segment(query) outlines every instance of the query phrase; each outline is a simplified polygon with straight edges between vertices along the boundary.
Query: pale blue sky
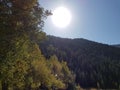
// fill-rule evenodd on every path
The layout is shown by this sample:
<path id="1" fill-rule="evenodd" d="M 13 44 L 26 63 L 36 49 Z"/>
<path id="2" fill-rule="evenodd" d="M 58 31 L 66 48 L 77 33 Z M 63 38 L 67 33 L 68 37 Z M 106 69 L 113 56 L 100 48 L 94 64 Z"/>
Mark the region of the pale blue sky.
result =
<path id="1" fill-rule="evenodd" d="M 69 9 L 72 14 L 72 21 L 68 27 L 63 29 L 58 28 L 54 26 L 51 20 L 51 17 L 48 17 L 48 18 L 45 22 L 44 30 L 47 34 L 61 37 L 70 38 L 83 38 L 94 41 L 107 44 L 120 44 L 120 0 L 40 0 L 40 4 L 46 9 L 50 10 L 54 10 L 55 8 L 60 6 L 64 6 Z"/>

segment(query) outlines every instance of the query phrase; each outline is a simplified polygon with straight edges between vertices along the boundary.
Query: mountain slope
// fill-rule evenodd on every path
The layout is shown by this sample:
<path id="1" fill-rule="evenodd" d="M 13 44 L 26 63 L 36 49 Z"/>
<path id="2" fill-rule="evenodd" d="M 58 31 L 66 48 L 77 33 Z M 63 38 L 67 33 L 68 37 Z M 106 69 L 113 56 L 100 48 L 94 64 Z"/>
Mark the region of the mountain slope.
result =
<path id="1" fill-rule="evenodd" d="M 103 89 L 110 88 L 114 88 L 118 89 L 120 84 L 120 49 L 118 48 L 103 44 L 98 43 L 91 41 L 83 39 L 69 39 L 56 37 L 52 36 L 48 36 L 48 40 L 45 41 L 40 44 L 40 48 L 41 48 L 43 54 L 48 58 L 50 56 L 55 54 L 59 59 L 59 60 L 63 60 L 67 61 L 68 65 L 73 72 L 75 73 L 76 77 L 76 82 L 78 85 L 79 83 L 81 87 L 85 88 L 89 88 L 93 87 L 98 88 L 105 88 Z"/>
<path id="2" fill-rule="evenodd" d="M 120 44 L 116 44 L 118 45 L 111 45 L 119 48 L 120 48 Z"/>

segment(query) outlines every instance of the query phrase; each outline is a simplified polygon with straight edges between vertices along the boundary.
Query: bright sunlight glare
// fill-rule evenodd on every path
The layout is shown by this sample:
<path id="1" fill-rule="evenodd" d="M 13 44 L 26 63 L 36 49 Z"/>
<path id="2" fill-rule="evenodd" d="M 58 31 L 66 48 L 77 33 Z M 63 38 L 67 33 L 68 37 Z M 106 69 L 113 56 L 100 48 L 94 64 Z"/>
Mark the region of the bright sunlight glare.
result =
<path id="1" fill-rule="evenodd" d="M 67 8 L 63 7 L 59 7 L 57 8 L 53 11 L 52 20 L 53 24 L 58 27 L 60 28 L 64 28 L 68 26 L 70 24 L 71 20 L 72 17 L 70 12 Z"/>

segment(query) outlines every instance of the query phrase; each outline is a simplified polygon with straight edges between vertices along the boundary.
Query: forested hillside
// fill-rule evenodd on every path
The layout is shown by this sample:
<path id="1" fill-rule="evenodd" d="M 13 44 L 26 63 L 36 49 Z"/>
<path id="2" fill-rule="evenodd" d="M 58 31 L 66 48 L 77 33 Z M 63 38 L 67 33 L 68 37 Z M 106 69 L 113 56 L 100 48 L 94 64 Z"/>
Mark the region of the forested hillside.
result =
<path id="1" fill-rule="evenodd" d="M 60 61 L 63 60 L 65 60 L 68 64 L 69 68 L 75 73 L 76 77 L 75 82 L 84 88 L 90 88 L 94 87 L 95 88 L 112 89 L 116 89 L 120 88 L 120 52 L 120 48 L 118 48 L 111 46 L 103 44 L 98 43 L 91 41 L 83 39 L 73 39 L 61 38 L 52 36 L 48 36 L 48 39 L 40 43 L 40 47 L 42 51 L 43 54 L 48 58 L 52 55 L 56 55 Z"/>
<path id="2" fill-rule="evenodd" d="M 111 45 L 119 48 L 120 48 L 120 44 L 116 44 L 118 45 Z"/>

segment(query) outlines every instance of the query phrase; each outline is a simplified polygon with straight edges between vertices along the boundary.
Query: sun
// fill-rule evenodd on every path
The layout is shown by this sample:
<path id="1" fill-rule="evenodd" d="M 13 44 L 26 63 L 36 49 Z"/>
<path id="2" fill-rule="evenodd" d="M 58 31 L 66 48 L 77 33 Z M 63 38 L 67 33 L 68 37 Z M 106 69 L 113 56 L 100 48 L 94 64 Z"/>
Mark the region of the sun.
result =
<path id="1" fill-rule="evenodd" d="M 63 7 L 59 7 L 55 9 L 52 13 L 53 13 L 52 17 L 52 21 L 54 25 L 60 28 L 64 28 L 68 26 L 70 24 L 72 16 L 70 12 L 67 8 Z"/>

